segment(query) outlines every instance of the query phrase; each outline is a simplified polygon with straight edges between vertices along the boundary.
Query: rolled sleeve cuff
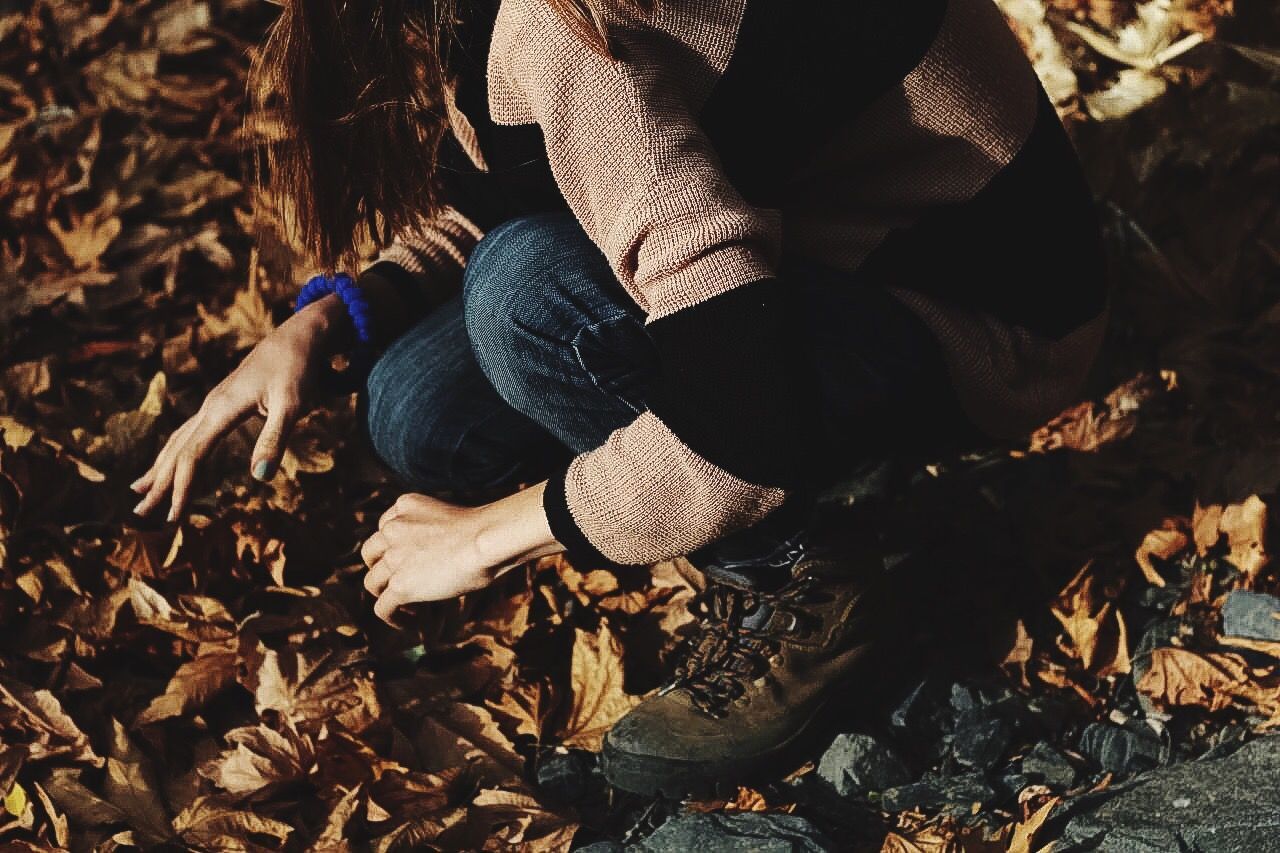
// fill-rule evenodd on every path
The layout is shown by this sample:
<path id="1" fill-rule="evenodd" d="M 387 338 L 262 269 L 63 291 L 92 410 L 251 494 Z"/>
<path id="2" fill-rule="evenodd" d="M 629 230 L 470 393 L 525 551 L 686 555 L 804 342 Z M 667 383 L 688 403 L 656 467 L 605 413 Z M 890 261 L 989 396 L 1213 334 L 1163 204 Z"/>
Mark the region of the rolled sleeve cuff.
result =
<path id="1" fill-rule="evenodd" d="M 567 559 L 577 567 L 597 567 L 614 569 L 635 568 L 635 565 L 621 564 L 609 559 L 592 544 L 576 521 L 569 508 L 566 493 L 567 466 L 549 477 L 543 495 L 543 508 L 553 535 L 560 544 L 564 546 Z"/>

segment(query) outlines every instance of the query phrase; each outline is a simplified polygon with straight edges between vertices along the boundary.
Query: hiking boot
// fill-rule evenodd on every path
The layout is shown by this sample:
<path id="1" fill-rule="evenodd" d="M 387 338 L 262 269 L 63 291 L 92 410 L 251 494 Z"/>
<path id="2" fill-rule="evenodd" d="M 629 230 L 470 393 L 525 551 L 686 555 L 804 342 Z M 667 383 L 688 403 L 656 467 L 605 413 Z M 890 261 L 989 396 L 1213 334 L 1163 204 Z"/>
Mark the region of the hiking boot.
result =
<path id="1" fill-rule="evenodd" d="M 602 765 L 606 777 L 615 787 L 649 796 L 712 796 L 765 773 L 778 777 L 785 772 L 820 715 L 856 692 L 847 679 L 870 663 L 873 646 L 881 646 L 890 610 L 877 591 L 888 587 L 879 553 L 848 545 L 818 549 L 802 535 L 785 542 L 762 561 L 737 564 L 728 561 L 706 567 L 707 587 L 693 605 L 699 623 L 673 681 L 622 718 L 604 738 Z"/>

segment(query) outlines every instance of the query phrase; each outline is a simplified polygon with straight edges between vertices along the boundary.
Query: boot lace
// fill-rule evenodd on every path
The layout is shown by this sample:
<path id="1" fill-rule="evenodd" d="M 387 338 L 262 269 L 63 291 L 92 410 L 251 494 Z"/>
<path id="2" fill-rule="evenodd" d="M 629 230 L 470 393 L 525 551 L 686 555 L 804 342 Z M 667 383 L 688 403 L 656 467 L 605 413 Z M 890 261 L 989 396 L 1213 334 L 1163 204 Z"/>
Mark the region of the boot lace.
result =
<path id="1" fill-rule="evenodd" d="M 674 680 L 661 691 L 666 693 L 679 688 L 686 690 L 696 708 L 714 719 L 727 716 L 729 705 L 744 694 L 748 685 L 768 672 L 784 637 L 806 636 L 817 627 L 817 621 L 805 608 L 814 600 L 815 578 L 805 577 L 788 584 L 776 592 L 748 590 L 712 580 L 694 602 L 693 609 L 699 621 L 699 631 L 688 640 L 682 662 L 677 666 Z M 749 621 L 753 615 L 760 616 L 761 626 L 751 627 Z M 768 629 L 770 624 L 782 626 Z"/>

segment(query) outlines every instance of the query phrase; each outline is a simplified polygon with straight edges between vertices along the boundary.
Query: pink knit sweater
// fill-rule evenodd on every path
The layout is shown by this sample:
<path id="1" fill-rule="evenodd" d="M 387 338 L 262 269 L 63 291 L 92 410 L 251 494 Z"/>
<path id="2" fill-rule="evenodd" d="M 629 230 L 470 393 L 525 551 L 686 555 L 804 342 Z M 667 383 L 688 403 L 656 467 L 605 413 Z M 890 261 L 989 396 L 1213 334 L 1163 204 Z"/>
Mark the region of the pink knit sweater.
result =
<path id="1" fill-rule="evenodd" d="M 589 236 L 601 247 L 622 285 L 644 310 L 656 335 L 665 320 L 713 303 L 739 288 L 774 279 L 782 248 L 844 271 L 856 271 L 893 230 L 978 195 L 1017 154 L 1036 122 L 1039 86 L 1026 59 L 991 0 L 951 0 L 933 45 L 901 82 L 837 128 L 806 162 L 795 164 L 776 209 L 753 208 L 730 183 L 697 115 L 732 56 L 746 0 L 661 0 L 653 13 L 609 12 L 620 59 L 613 62 L 589 50 L 541 0 L 502 0 L 488 58 L 488 96 L 492 119 L 502 125 L 540 125 L 557 186 Z M 761 518 L 785 501 L 790 485 L 784 476 L 768 483 L 712 461 L 703 447 L 670 426 L 677 413 L 654 405 L 598 448 L 579 456 L 548 487 L 548 512 L 558 539 L 591 557 L 639 565 L 685 553 Z M 932 328 L 942 344 L 957 389 L 973 421 L 994 435 L 1012 437 L 1070 403 L 1101 340 L 1102 315 L 1053 340 L 902 282 L 892 290 Z M 415 273 L 457 277 L 480 231 L 455 211 L 447 211 L 422 233 L 403 235 L 382 255 Z M 480 167 L 485 162 L 466 117 L 450 104 L 455 135 Z M 678 363 L 687 349 L 665 354 L 674 382 L 704 366 Z"/>

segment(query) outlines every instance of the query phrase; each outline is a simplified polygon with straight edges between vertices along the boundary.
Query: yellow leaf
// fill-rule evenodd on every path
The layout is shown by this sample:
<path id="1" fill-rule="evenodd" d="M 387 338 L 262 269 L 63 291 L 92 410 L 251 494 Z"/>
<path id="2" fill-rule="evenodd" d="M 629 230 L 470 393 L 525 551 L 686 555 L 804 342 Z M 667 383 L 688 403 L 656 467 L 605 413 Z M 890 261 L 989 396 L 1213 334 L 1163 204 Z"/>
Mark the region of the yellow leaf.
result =
<path id="1" fill-rule="evenodd" d="M 1230 550 L 1227 558 L 1252 582 L 1258 577 L 1269 561 L 1264 542 L 1267 515 L 1266 504 L 1256 495 L 1252 495 L 1241 504 L 1233 504 L 1223 510 L 1220 528 L 1227 537 Z"/>
<path id="2" fill-rule="evenodd" d="M 7 415 L 0 415 L 0 430 L 3 434 L 3 443 L 15 451 L 25 446 L 35 437 L 35 431 Z"/>
<path id="3" fill-rule="evenodd" d="M 25 791 L 21 784 L 15 782 L 13 787 L 10 791 L 4 798 L 4 806 L 6 811 L 14 817 L 21 818 L 25 813 L 28 806 L 28 799 Z"/>

